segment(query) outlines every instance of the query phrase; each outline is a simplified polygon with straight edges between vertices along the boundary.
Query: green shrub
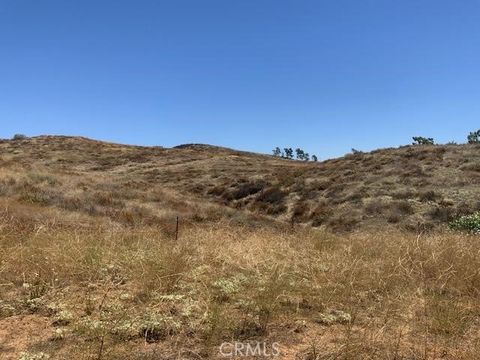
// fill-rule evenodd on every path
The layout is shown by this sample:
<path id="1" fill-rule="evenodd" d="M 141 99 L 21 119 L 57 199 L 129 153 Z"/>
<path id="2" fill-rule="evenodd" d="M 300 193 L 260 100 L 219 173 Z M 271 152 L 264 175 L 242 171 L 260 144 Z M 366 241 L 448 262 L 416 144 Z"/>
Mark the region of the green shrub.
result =
<path id="1" fill-rule="evenodd" d="M 479 144 L 480 142 L 480 130 L 476 130 L 478 131 L 470 132 L 470 133 L 467 138 L 469 144 Z"/>
<path id="2" fill-rule="evenodd" d="M 472 214 L 463 216 L 455 220 L 450 223 L 450 228 L 455 229 L 453 230 L 468 231 L 474 233 L 480 234 L 480 212 L 477 212 Z"/>

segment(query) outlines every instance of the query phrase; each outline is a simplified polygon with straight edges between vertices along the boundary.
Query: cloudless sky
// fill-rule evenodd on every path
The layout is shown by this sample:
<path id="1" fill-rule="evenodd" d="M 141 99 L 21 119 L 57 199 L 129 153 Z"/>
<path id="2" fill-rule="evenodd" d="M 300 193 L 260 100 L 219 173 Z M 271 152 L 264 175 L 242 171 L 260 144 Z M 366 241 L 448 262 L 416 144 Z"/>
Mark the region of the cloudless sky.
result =
<path id="1" fill-rule="evenodd" d="M 276 146 L 299 146 L 323 158 L 342 155 L 352 148 L 364 150 L 410 143 L 413 135 L 433 137 L 440 142 L 465 141 L 468 132 L 480 128 L 480 0 L 158 0 L 0 0 L 0 137 L 10 137 L 15 133 L 80 135 L 122 143 L 171 146 L 183 143 L 199 142 L 269 153 Z"/>

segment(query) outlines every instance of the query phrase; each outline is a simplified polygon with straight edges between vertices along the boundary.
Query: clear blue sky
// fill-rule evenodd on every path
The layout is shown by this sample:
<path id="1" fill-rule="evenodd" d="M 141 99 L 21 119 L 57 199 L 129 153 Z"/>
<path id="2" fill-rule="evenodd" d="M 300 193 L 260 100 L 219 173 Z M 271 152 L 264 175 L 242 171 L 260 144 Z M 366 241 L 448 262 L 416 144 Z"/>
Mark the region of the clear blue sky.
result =
<path id="1" fill-rule="evenodd" d="M 364 150 L 410 143 L 412 135 L 432 136 L 441 142 L 464 141 L 468 132 L 480 128 L 480 0 L 474 0 L 274 0 L 0 0 L 0 137 L 10 137 L 13 133 L 37 134 L 72 134 L 125 143 L 172 146 L 180 143 L 199 142 L 269 153 L 274 146 L 300 146 L 322 158 L 341 155 L 353 148 Z"/>

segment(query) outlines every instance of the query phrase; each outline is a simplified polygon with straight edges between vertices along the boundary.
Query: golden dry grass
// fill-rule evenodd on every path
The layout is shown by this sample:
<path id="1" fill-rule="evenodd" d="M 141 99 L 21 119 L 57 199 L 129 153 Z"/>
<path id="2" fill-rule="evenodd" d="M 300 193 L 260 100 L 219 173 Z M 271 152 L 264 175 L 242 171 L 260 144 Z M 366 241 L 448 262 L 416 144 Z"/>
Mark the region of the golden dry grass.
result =
<path id="1" fill-rule="evenodd" d="M 477 237 L 451 234 L 417 235 L 396 232 L 358 233 L 340 236 L 313 229 L 256 229 L 220 222 L 182 227 L 180 239 L 176 241 L 154 226 L 131 227 L 81 216 L 64 217 L 59 211 L 45 212 L 34 206 L 15 206 L 3 204 L 0 234 L 0 309 L 3 337 L 0 349 L 3 358 L 17 358 L 20 351 L 43 352 L 59 359 L 81 358 L 102 359 L 144 358 L 148 359 L 219 358 L 218 347 L 222 342 L 264 340 L 281 343 L 284 358 L 317 359 L 475 359 L 480 349 L 479 328 L 480 243 Z M 29 342 L 30 333 L 18 334 L 12 339 L 8 333 L 20 317 L 33 316 L 44 320 L 40 340 Z"/>
<path id="2" fill-rule="evenodd" d="M 397 224 L 380 226 L 385 211 L 393 219 L 418 215 L 418 206 L 436 207 L 442 200 L 425 185 L 417 203 L 404 199 L 412 195 L 393 182 L 391 196 L 380 203 L 366 200 L 364 210 L 357 209 L 362 227 L 353 226 L 345 204 L 336 205 L 309 197 L 307 209 L 315 202 L 314 218 L 333 221 L 349 233 L 314 227 L 278 222 L 286 217 L 273 211 L 283 195 L 290 197 L 322 187 L 332 201 L 340 199 L 338 183 L 322 184 L 330 174 L 306 181 L 307 190 L 284 177 L 296 168 L 309 169 L 311 178 L 333 165 L 307 165 L 217 149 L 216 158 L 208 158 L 208 148 L 164 149 L 131 148 L 79 139 L 41 138 L 19 145 L 1 144 L 0 203 L 0 359 L 32 359 L 43 354 L 55 359 L 220 359 L 219 345 L 225 342 L 264 342 L 281 344 L 281 359 L 389 359 L 394 360 L 439 359 L 477 359 L 480 352 L 480 244 L 478 236 L 455 234 L 438 228 L 435 232 L 410 232 Z M 230 175 L 233 184 L 239 161 L 256 165 L 244 165 L 259 172 L 228 190 L 227 208 L 209 198 L 224 197 L 225 189 L 219 195 L 186 191 L 187 187 L 214 176 L 216 168 L 223 182 Z M 306 210 L 297 202 L 296 217 L 310 224 Z M 180 237 L 175 241 L 175 216 L 180 216 Z M 368 191 L 381 186 L 381 182 L 372 182 Z M 187 179 L 186 170 L 196 173 Z M 155 181 L 147 177 L 155 171 Z M 447 157 L 454 158 L 455 147 Z M 271 183 L 264 190 L 262 181 Z"/>

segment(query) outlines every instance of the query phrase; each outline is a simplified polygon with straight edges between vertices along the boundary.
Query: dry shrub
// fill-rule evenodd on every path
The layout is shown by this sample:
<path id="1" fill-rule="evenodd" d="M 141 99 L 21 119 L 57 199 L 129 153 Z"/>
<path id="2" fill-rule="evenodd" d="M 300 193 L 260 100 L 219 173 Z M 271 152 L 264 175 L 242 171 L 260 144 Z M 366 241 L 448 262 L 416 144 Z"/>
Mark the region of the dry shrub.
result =
<path id="1" fill-rule="evenodd" d="M 296 221 L 300 221 L 302 222 L 306 221 L 308 214 L 309 207 L 307 203 L 299 201 L 294 206 L 292 212 L 292 220 Z"/>
<path id="2" fill-rule="evenodd" d="M 42 205 L 45 206 L 54 204 L 57 196 L 55 192 L 50 189 L 45 189 L 39 186 L 27 183 L 23 184 L 19 190 L 19 200 L 26 203 Z"/>
<path id="3" fill-rule="evenodd" d="M 445 224 L 449 223 L 455 216 L 455 211 L 456 210 L 451 207 L 438 206 L 428 211 L 428 214 L 431 219 L 435 221 L 438 221 Z"/>
<path id="4" fill-rule="evenodd" d="M 387 206 L 383 200 L 379 199 L 372 199 L 365 207 L 365 213 L 368 215 L 377 215 L 382 214 L 385 210 Z"/>
<path id="5" fill-rule="evenodd" d="M 473 163 L 468 163 L 461 166 L 460 169 L 464 171 L 479 172 L 480 172 L 480 162 L 471 162 Z"/>
<path id="6" fill-rule="evenodd" d="M 258 193 L 264 189 L 268 185 L 264 182 L 260 181 L 261 182 L 252 182 L 242 183 L 238 184 L 235 188 L 223 192 L 222 197 L 228 201 L 239 200 Z"/>
<path id="7" fill-rule="evenodd" d="M 207 193 L 210 195 L 216 196 L 220 196 L 226 191 L 227 187 L 225 184 L 223 184 L 221 185 L 213 186 Z"/>
<path id="8" fill-rule="evenodd" d="M 256 198 L 254 204 L 255 208 L 270 215 L 276 215 L 285 212 L 286 208 L 285 203 L 285 199 L 287 194 L 278 187 L 271 187 L 262 191 Z"/>
<path id="9" fill-rule="evenodd" d="M 327 179 L 322 181 L 318 180 L 313 181 L 310 186 L 312 190 L 321 191 L 323 191 L 329 188 L 334 182 L 334 181 L 330 179 Z"/>
<path id="10" fill-rule="evenodd" d="M 324 201 L 319 202 L 319 204 L 314 208 L 310 214 L 310 218 L 312 222 L 312 226 L 317 227 L 326 224 L 327 220 L 331 217 L 333 212 L 332 208 L 328 205 L 328 201 L 324 200 Z"/>
<path id="11" fill-rule="evenodd" d="M 392 194 L 392 198 L 399 200 L 404 200 L 411 199 L 416 197 L 416 193 L 414 190 L 406 189 L 408 190 L 397 191 Z"/>
<path id="12" fill-rule="evenodd" d="M 329 218 L 327 222 L 327 226 L 334 231 L 338 231 L 342 232 L 354 230 L 361 220 L 362 216 L 360 210 L 354 208 L 349 206 L 344 206 L 341 210 L 336 212 Z"/>
<path id="13" fill-rule="evenodd" d="M 121 208 L 125 206 L 124 202 L 123 201 L 119 199 L 119 195 L 118 193 L 106 192 L 97 192 L 92 195 L 90 200 L 95 204 L 100 206 L 107 207 Z"/>
<path id="14" fill-rule="evenodd" d="M 429 191 L 424 191 L 419 193 L 418 196 L 421 202 L 434 202 L 442 198 L 442 196 L 434 191 L 435 190 L 427 190 Z"/>
<path id="15" fill-rule="evenodd" d="M 335 184 L 331 186 L 325 191 L 324 196 L 327 198 L 333 199 L 334 198 L 341 198 L 343 194 L 343 191 L 347 188 L 347 184 L 341 183 L 335 183 Z"/>
<path id="16" fill-rule="evenodd" d="M 396 208 L 397 210 L 403 214 L 411 214 L 415 211 L 414 210 L 411 202 L 404 200 L 400 201 L 396 201 L 392 203 L 392 207 Z"/>

